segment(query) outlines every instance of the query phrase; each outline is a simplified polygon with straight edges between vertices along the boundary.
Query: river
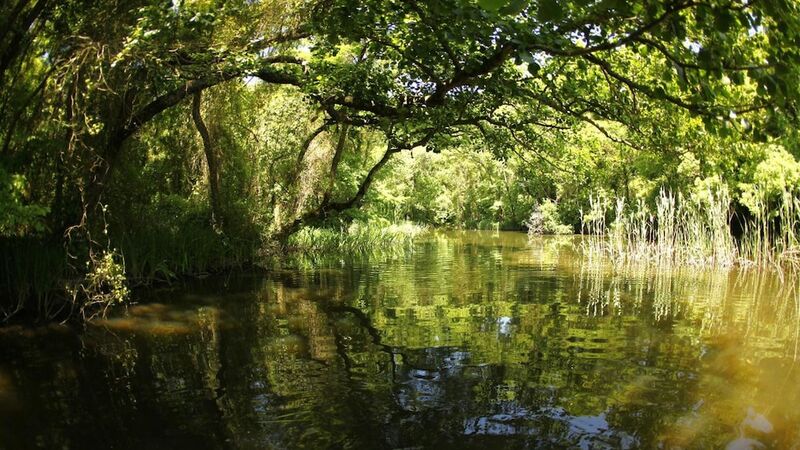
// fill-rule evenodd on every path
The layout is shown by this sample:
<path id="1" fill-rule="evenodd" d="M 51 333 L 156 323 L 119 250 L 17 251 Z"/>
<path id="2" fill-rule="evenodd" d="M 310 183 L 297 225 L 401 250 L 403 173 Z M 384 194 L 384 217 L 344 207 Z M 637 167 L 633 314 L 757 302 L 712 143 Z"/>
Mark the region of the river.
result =
<path id="1" fill-rule="evenodd" d="M 0 328 L 0 449 L 90 449 L 437 448 L 791 448 L 800 446 L 800 370 L 798 366 L 798 281 L 755 270 L 700 270 L 695 268 L 619 267 L 578 257 L 579 237 L 542 238 L 529 242 L 522 232 L 431 232 L 410 251 L 370 257 L 335 256 L 314 261 L 294 259 L 265 273 L 229 274 L 137 293 L 131 306 L 85 327 L 58 325 Z"/>

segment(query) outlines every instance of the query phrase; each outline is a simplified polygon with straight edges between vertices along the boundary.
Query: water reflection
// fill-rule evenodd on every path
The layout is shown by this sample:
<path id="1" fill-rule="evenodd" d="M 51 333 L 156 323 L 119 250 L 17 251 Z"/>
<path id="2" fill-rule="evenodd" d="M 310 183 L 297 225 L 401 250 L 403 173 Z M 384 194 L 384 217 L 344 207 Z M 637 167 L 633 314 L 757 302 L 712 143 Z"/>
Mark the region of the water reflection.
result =
<path id="1" fill-rule="evenodd" d="M 522 233 L 441 233 L 418 245 L 412 254 L 380 261 L 318 262 L 315 269 L 280 268 L 269 275 L 206 280 L 190 287 L 153 292 L 125 313 L 78 331 L 64 327 L 10 328 L 0 330 L 0 448 L 513 448 L 530 447 L 625 448 L 791 447 L 798 444 L 800 378 L 796 371 L 797 295 L 794 287 L 762 272 L 665 271 L 654 268 L 619 268 L 575 260 L 572 238 L 528 243 Z"/>

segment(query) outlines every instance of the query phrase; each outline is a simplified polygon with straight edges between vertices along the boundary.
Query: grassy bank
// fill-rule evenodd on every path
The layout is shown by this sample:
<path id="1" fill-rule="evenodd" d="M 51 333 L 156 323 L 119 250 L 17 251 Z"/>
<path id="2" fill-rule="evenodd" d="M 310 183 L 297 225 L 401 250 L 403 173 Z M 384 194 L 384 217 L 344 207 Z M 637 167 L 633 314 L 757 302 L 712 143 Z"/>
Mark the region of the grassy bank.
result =
<path id="1" fill-rule="evenodd" d="M 0 250 L 4 256 L 0 270 L 0 324 L 13 319 L 25 321 L 62 320 L 77 316 L 92 316 L 112 305 L 127 302 L 129 290 L 155 284 L 173 282 L 185 277 L 194 277 L 248 265 L 253 261 L 260 246 L 258 242 L 231 239 L 215 233 L 209 226 L 207 231 L 200 229 L 171 233 L 144 232 L 124 235 L 114 242 L 120 247 L 110 248 L 99 248 L 90 252 L 83 246 L 67 249 L 62 242 L 39 239 L 5 239 L 0 242 Z"/>

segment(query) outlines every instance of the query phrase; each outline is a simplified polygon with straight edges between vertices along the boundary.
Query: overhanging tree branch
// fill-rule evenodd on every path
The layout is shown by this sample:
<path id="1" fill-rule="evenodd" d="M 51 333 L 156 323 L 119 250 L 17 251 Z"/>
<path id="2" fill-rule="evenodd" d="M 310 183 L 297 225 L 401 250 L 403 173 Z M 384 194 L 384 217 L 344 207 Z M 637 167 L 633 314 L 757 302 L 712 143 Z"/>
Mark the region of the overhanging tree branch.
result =
<path id="1" fill-rule="evenodd" d="M 726 112 L 731 111 L 737 114 L 741 114 L 767 108 L 769 104 L 750 105 L 746 106 L 742 105 L 724 105 L 693 103 L 676 96 L 663 92 L 657 92 L 649 86 L 637 82 L 632 79 L 621 74 L 614 69 L 608 61 L 599 58 L 594 55 L 583 55 L 582 58 L 601 68 L 606 73 L 613 78 L 625 84 L 631 89 L 642 93 L 653 99 L 666 101 L 696 114 L 717 117 L 721 110 Z"/>

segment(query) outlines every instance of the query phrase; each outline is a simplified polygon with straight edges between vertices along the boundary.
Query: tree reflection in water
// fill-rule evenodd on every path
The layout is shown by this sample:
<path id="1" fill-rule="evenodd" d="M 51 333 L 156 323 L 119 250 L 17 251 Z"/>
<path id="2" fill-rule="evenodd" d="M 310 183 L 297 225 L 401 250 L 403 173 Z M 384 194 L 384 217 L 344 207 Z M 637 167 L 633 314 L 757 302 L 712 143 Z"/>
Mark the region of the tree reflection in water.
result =
<path id="1" fill-rule="evenodd" d="M 610 267 L 577 261 L 568 241 L 545 240 L 529 244 L 521 233 L 471 233 L 436 234 L 405 257 L 328 263 L 318 261 L 312 269 L 277 268 L 266 276 L 244 275 L 231 279 L 212 279 L 179 288 L 154 292 L 119 316 L 93 324 L 83 331 L 65 327 L 5 328 L 0 333 L 0 448 L 448 448 L 579 447 L 583 448 L 682 447 L 720 447 L 745 441 L 786 448 L 798 442 L 800 383 L 794 365 L 797 324 L 797 296 L 792 287 L 765 273 Z"/>

